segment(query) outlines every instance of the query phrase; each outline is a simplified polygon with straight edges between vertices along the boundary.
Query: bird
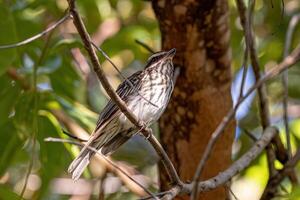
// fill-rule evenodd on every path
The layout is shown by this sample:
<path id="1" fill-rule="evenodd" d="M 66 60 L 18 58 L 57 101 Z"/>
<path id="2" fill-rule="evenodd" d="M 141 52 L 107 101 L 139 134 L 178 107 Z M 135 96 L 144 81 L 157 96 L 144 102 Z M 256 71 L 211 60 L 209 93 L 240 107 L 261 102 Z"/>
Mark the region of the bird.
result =
<path id="1" fill-rule="evenodd" d="M 116 92 L 125 103 L 131 112 L 148 127 L 158 120 L 164 111 L 170 99 L 174 86 L 174 80 L 173 82 L 174 73 L 173 58 L 176 53 L 176 49 L 174 48 L 168 51 L 161 51 L 153 54 L 148 59 L 143 70 L 135 72 L 120 84 L 117 89 Z M 69 166 L 68 171 L 72 176 L 72 180 L 78 180 L 89 163 L 91 158 L 96 153 L 89 148 L 89 146 L 99 151 L 105 156 L 109 155 L 119 148 L 123 144 L 140 131 L 141 130 L 129 121 L 112 99 L 108 102 L 100 114 L 94 130 L 77 157 L 72 162 Z"/>

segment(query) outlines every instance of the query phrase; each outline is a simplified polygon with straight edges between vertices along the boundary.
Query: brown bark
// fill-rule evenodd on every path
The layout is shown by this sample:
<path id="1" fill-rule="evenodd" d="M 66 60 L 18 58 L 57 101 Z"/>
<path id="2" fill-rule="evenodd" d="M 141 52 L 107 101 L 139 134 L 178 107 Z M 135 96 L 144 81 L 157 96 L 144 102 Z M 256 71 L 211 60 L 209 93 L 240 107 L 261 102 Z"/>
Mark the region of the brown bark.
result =
<path id="1" fill-rule="evenodd" d="M 178 77 L 172 98 L 165 113 L 160 120 L 161 142 L 174 164 L 179 174 L 183 181 L 187 181 L 192 180 L 195 170 L 211 134 L 220 122 L 232 105 L 230 93 L 231 71 L 230 67 L 231 61 L 231 52 L 229 44 L 230 34 L 228 19 L 229 15 L 227 1 L 223 0 L 183 0 L 177 3 L 173 1 L 161 0 L 153 0 L 153 8 L 159 21 L 162 37 L 162 45 L 164 49 L 176 48 L 177 52 L 174 62 L 175 66 L 180 68 L 180 74 Z M 210 158 L 206 164 L 201 179 L 206 179 L 218 174 L 221 171 L 227 168 L 231 162 L 231 148 L 234 134 L 233 123 L 225 131 L 225 133 L 219 140 Z M 226 198 L 226 192 L 224 188 L 219 188 L 203 195 L 199 199 L 212 199 L 217 200 Z M 162 189 L 168 188 L 168 177 L 165 171 L 161 169 L 161 185 Z"/>

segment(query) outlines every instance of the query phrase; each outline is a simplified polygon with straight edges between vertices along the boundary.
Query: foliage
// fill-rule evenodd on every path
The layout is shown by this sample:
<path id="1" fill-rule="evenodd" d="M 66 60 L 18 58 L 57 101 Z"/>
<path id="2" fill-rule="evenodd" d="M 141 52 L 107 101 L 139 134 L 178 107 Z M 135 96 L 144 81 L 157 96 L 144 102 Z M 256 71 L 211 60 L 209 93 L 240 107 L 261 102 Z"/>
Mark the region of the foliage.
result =
<path id="1" fill-rule="evenodd" d="M 93 131 L 98 113 L 107 101 L 107 96 L 98 83 L 97 79 L 92 70 L 85 66 L 85 61 L 80 60 L 79 57 L 86 54 L 70 20 L 48 35 L 25 46 L 10 49 L 0 50 L 0 191 L 0 199 L 16 199 L 21 192 L 29 165 L 33 160 L 33 165 L 24 197 L 28 199 L 66 199 L 64 195 L 54 194 L 53 189 L 53 181 L 67 176 L 66 170 L 71 160 L 79 150 L 67 144 L 43 142 L 46 137 L 66 137 L 60 130 L 69 128 L 57 118 L 54 111 L 63 111 L 69 120 L 73 120 L 88 132 Z M 150 54 L 143 48 L 134 42 L 137 38 L 156 50 L 160 50 L 160 36 L 158 26 L 149 2 L 133 0 L 93 0 L 77 2 L 89 31 L 126 77 L 140 68 Z M 66 1 L 59 0 L 53 1 L 40 0 L 36 1 L 24 0 L 0 1 L 0 46 L 21 41 L 44 30 L 49 24 L 61 18 L 64 14 L 67 7 Z M 272 2 L 259 0 L 256 7 L 254 20 L 257 44 L 259 53 L 260 64 L 266 68 L 272 67 L 272 63 L 280 61 L 282 57 L 285 35 L 290 17 L 300 10 L 300 6 L 297 0 L 285 0 L 285 8 L 283 16 L 281 1 Z M 134 164 L 142 173 L 155 174 L 154 165 L 157 161 L 153 150 L 140 138 L 135 138 L 116 153 L 115 158 Z M 299 64 L 289 71 L 289 103 L 292 111 L 290 117 L 293 151 L 299 146 L 300 137 L 299 102 L 300 97 L 299 84 L 300 68 Z M 244 193 L 237 190 L 244 182 L 255 182 L 258 187 L 242 189 L 261 192 L 267 181 L 266 159 L 264 154 L 237 178 L 233 186 L 234 192 L 244 200 Z M 243 43 L 241 27 L 238 22 L 237 11 L 234 1 L 230 1 L 232 41 L 231 42 L 233 55 L 232 66 L 236 73 L 241 67 L 243 55 Z M 270 96 L 272 116 L 272 121 L 281 128 L 281 134 L 284 139 L 280 94 L 283 94 L 279 78 L 267 84 Z M 251 104 L 246 116 L 239 120 L 239 127 L 250 131 L 258 136 L 261 132 L 257 115 L 257 107 L 255 103 Z M 239 148 L 235 151 L 234 158 L 238 157 L 249 148 L 252 142 L 242 131 L 241 135 L 234 144 Z M 104 69 L 111 83 L 116 86 L 121 80 L 118 74 L 103 57 L 99 55 Z M 108 199 L 123 198 L 136 198 L 131 194 L 114 191 Z M 295 200 L 299 193 L 299 188 L 294 188 L 290 194 Z M 292 44 L 293 49 L 300 41 L 300 37 L 294 37 Z M 291 184 L 287 181 L 283 183 L 291 191 Z M 300 35 L 299 26 L 294 35 Z M 88 177 L 89 173 L 84 174 Z"/>

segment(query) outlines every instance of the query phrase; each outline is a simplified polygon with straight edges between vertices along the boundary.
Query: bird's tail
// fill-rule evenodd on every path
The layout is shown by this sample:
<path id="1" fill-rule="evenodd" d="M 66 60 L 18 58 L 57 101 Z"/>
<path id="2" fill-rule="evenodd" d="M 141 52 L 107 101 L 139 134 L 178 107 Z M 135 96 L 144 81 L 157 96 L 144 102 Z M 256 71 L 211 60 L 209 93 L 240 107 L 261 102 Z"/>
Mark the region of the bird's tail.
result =
<path id="1" fill-rule="evenodd" d="M 81 150 L 79 154 L 72 162 L 69 166 L 68 170 L 69 171 L 67 172 L 72 174 L 72 179 L 77 181 L 89 163 L 91 158 L 91 157 L 96 153 L 88 148 L 90 147 L 94 147 L 92 148 L 98 149 L 103 145 L 105 141 L 104 142 L 101 136 L 100 136 L 102 128 L 106 126 L 107 123 L 104 123 L 103 126 L 94 131 L 96 131 L 97 132 L 93 132 L 91 136 L 87 142 Z"/>
<path id="2" fill-rule="evenodd" d="M 120 146 L 127 141 L 130 137 L 121 134 L 117 134 L 117 135 L 113 137 L 108 141 L 107 142 L 101 138 L 100 142 L 94 142 L 96 141 L 91 142 L 91 144 L 87 143 L 76 158 L 73 161 L 70 165 L 68 169 L 68 172 L 72 174 L 72 179 L 77 181 L 89 163 L 91 158 L 95 153 L 96 152 L 91 151 L 87 146 L 93 147 L 98 150 L 99 149 L 101 149 L 101 152 L 104 156 L 113 152 Z"/>
<path id="3" fill-rule="evenodd" d="M 85 168 L 86 168 L 90 161 L 91 156 L 95 153 L 93 152 L 86 148 L 87 149 L 82 149 L 82 150 L 78 156 L 73 161 L 70 165 L 67 172 L 72 173 L 72 179 L 77 181 L 83 172 Z"/>
<path id="4" fill-rule="evenodd" d="M 100 136 L 96 134 L 91 136 L 89 140 L 82 149 L 78 156 L 76 157 L 70 165 L 68 169 L 68 172 L 72 174 L 72 179 L 77 180 L 78 180 L 82 173 L 89 163 L 91 158 L 95 153 L 95 152 L 90 149 L 89 148 L 89 147 L 93 147 L 97 150 L 101 149 L 101 154 L 106 155 L 115 151 L 115 150 L 129 139 L 131 135 L 127 135 L 130 133 L 134 131 L 134 130 L 129 129 L 122 132 L 118 131 L 120 130 L 109 132 L 102 132 Z M 108 134 L 110 133 L 117 133 L 115 134 Z M 107 130 L 111 131 L 111 128 Z"/>

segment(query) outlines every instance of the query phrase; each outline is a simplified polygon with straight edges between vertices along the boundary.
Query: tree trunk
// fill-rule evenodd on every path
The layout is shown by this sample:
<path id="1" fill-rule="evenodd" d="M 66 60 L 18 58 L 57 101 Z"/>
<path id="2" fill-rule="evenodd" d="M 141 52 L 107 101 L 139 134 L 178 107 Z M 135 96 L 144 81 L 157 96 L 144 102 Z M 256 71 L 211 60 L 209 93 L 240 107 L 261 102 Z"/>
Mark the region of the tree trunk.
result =
<path id="1" fill-rule="evenodd" d="M 230 33 L 228 20 L 229 16 L 227 0 L 184 0 L 173 3 L 176 1 L 158 0 L 152 0 L 153 8 L 156 14 L 160 26 L 162 37 L 162 45 L 163 49 L 168 49 L 176 47 L 177 51 L 174 62 L 175 66 L 180 68 L 180 74 L 178 77 L 172 98 L 165 112 L 160 121 L 161 138 L 161 142 L 174 164 L 179 174 L 183 181 L 191 181 L 195 172 L 198 163 L 209 139 L 212 133 L 232 106 L 230 91 L 231 75 L 230 63 L 231 65 Z M 231 147 L 234 135 L 233 123 L 231 123 L 215 147 L 210 158 L 206 164 L 201 180 L 209 178 L 216 175 L 221 171 L 227 168 L 231 163 Z M 225 199 L 227 195 L 225 188 L 219 188 L 215 190 L 201 195 L 200 199 L 212 200 Z M 168 177 L 165 171 L 161 169 L 161 190 L 169 188 L 168 182 Z"/>

